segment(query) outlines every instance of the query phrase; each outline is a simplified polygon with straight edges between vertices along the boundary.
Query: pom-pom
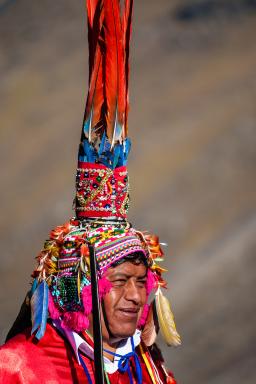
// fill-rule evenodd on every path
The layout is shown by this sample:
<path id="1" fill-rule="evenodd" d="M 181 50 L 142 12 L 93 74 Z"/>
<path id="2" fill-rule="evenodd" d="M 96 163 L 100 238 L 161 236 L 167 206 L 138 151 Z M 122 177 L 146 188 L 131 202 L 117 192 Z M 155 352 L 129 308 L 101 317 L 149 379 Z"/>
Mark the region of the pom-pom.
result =
<path id="1" fill-rule="evenodd" d="M 99 297 L 101 301 L 105 295 L 111 290 L 112 286 L 112 284 L 106 277 L 102 277 L 98 282 L 99 292 Z"/>
<path id="2" fill-rule="evenodd" d="M 89 285 L 84 287 L 81 294 L 84 310 L 83 309 L 84 314 L 88 316 L 92 311 L 92 300 L 91 285 Z M 99 299 L 102 300 L 105 295 L 109 292 L 112 287 L 112 286 L 111 282 L 105 277 L 103 277 L 98 280 Z"/>
<path id="3" fill-rule="evenodd" d="M 149 269 L 147 273 L 146 290 L 147 296 L 149 296 L 151 292 L 155 287 L 156 289 L 156 283 L 157 279 L 154 273 Z"/>
<path id="4" fill-rule="evenodd" d="M 81 296 L 84 310 L 83 311 L 85 315 L 89 315 L 92 311 L 92 300 L 91 285 L 87 285 L 89 286 L 85 286 L 82 291 Z"/>
<path id="5" fill-rule="evenodd" d="M 150 307 L 149 304 L 145 304 L 143 308 L 143 310 L 141 316 L 137 325 L 138 328 L 142 328 L 145 324 L 147 319 Z"/>
<path id="6" fill-rule="evenodd" d="M 83 331 L 89 327 L 89 321 L 86 315 L 85 315 L 81 312 L 66 312 L 63 316 L 62 320 L 61 325 L 63 329 L 70 329 L 79 332 Z"/>
<path id="7" fill-rule="evenodd" d="M 50 292 L 49 291 L 48 302 L 48 311 L 51 319 L 58 319 L 60 316 L 61 315 L 59 310 L 58 309 L 55 304 L 52 296 Z"/>

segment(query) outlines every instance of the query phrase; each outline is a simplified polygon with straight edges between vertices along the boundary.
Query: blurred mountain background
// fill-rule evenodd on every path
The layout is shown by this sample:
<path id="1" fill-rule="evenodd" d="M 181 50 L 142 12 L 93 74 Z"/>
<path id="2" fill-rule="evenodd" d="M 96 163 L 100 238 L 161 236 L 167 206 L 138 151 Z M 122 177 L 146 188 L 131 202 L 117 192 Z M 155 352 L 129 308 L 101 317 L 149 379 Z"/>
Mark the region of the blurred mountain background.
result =
<path id="1" fill-rule="evenodd" d="M 137 0 L 135 6 L 132 46 L 130 92 L 131 106 L 129 125 L 133 144 L 129 167 L 132 202 L 130 218 L 137 228 L 149 230 L 159 234 L 161 241 L 168 243 L 165 264 L 168 268 L 169 293 L 178 328 L 184 343 L 177 349 L 163 348 L 167 364 L 181 384 L 256 384 L 256 315 L 255 294 L 256 272 L 256 195 L 255 191 L 256 135 L 256 0 Z M 84 1 L 58 0 L 0 0 L 0 120 L 1 202 L 0 337 L 2 343 L 29 286 L 30 276 L 35 264 L 35 258 L 52 228 L 64 222 L 71 216 L 77 151 L 87 90 L 88 72 L 88 57 L 85 21 Z"/>

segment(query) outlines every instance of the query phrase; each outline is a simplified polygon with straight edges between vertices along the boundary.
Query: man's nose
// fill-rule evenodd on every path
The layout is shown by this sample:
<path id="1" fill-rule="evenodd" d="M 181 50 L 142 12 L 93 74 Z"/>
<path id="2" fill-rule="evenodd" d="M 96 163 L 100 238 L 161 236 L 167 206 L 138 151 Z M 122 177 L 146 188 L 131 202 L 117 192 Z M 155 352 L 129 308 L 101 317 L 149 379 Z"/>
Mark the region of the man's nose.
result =
<path id="1" fill-rule="evenodd" d="M 140 291 L 135 282 L 131 280 L 127 283 L 125 293 L 125 299 L 129 301 L 133 301 L 136 305 L 140 304 L 141 300 L 141 298 Z"/>

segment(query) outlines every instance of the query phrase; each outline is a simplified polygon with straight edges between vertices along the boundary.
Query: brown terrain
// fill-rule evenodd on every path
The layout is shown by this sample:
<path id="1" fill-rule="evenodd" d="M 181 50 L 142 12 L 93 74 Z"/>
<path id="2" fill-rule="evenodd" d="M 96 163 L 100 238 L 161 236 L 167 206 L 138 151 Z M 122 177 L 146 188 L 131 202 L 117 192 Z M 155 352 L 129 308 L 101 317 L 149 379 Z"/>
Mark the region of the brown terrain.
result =
<path id="1" fill-rule="evenodd" d="M 256 384 L 256 313 L 255 308 L 256 258 L 256 179 L 255 175 L 256 151 L 256 2 L 252 0 L 157 0 L 136 0 L 135 5 L 132 51 L 130 134 L 134 142 L 129 165 L 132 200 L 130 219 L 139 229 L 148 229 L 160 235 L 160 239 L 168 244 L 165 264 L 168 269 L 169 295 L 183 344 L 179 349 L 165 348 L 159 336 L 168 367 L 173 370 L 179 384 Z M 86 95 L 88 70 L 84 2 L 71 0 L 11 1 L 0 0 L 0 70 L 1 76 L 0 99 L 1 214 L 0 335 L 2 343 L 29 286 L 30 276 L 35 264 L 34 259 L 51 229 L 71 217 L 77 150 Z"/>

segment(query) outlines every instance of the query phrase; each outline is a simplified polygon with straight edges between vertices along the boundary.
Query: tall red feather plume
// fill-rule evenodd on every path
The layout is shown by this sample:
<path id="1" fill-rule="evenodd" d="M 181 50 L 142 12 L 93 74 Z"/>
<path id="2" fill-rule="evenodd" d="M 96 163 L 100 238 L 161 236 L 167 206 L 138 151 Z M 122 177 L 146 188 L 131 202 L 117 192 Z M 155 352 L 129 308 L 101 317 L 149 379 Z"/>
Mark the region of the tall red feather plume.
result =
<path id="1" fill-rule="evenodd" d="M 107 134 L 111 142 L 115 141 L 115 137 L 117 134 L 117 130 L 119 130 L 118 123 L 121 123 L 120 118 L 119 103 L 120 81 L 120 73 L 122 70 L 122 51 L 120 48 L 120 44 L 122 48 L 121 31 L 121 26 L 119 2 L 118 0 L 104 0 L 104 6 L 105 20 L 104 24 L 105 38 L 105 85 L 106 107 L 106 112 Z"/>
<path id="2" fill-rule="evenodd" d="M 129 53 L 129 48 L 131 29 L 131 19 L 133 0 L 124 0 L 123 11 L 121 9 L 119 0 L 87 0 L 88 26 L 89 52 L 89 90 L 87 98 L 84 120 L 84 136 L 91 142 L 95 143 L 98 137 L 102 137 L 103 132 L 105 131 L 112 147 L 118 142 L 122 142 L 127 135 L 128 95 Z"/>
<path id="3" fill-rule="evenodd" d="M 84 133 L 91 143 L 93 137 L 94 129 L 101 120 L 101 112 L 104 101 L 103 91 L 102 68 L 102 51 L 100 45 L 100 36 L 102 32 L 103 21 L 104 17 L 102 4 L 102 0 L 87 0 L 88 29 L 89 53 L 89 87 L 84 118 Z"/>
<path id="4" fill-rule="evenodd" d="M 125 9 L 123 15 L 123 29 L 124 45 L 124 49 L 125 71 L 125 136 L 127 136 L 128 132 L 128 121 L 129 101 L 129 90 L 128 92 L 129 74 L 130 70 L 129 63 L 129 57 L 130 45 L 132 20 L 133 0 L 125 0 Z"/>

